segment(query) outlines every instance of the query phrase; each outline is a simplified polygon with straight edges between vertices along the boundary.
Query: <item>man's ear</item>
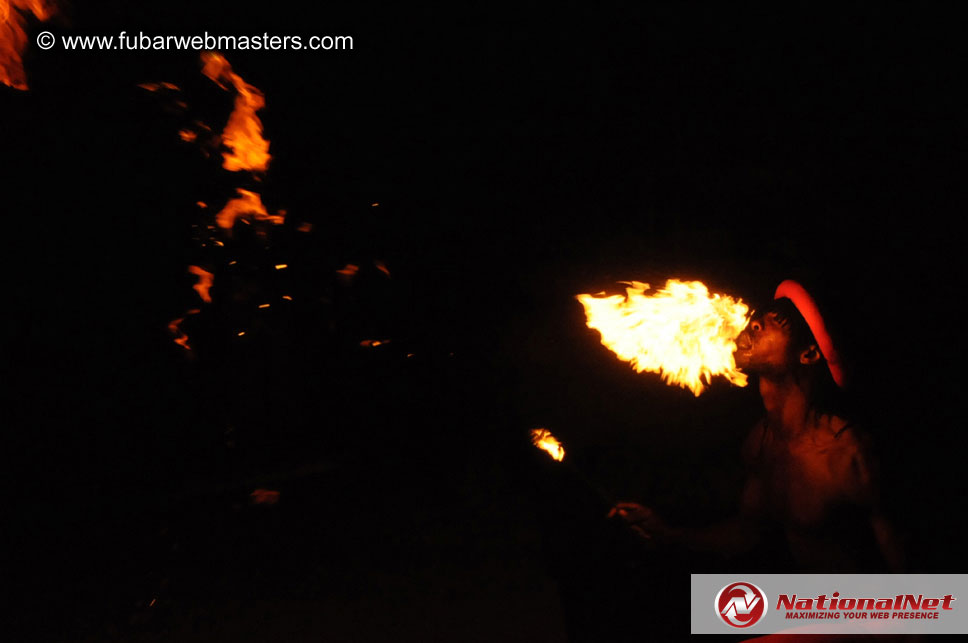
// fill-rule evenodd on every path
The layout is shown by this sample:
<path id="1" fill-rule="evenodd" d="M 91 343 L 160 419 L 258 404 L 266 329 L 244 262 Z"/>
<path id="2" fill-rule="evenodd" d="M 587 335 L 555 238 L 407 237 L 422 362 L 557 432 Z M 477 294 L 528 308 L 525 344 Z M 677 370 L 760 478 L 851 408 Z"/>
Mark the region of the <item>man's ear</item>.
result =
<path id="1" fill-rule="evenodd" d="M 801 352 L 799 358 L 799 362 L 806 365 L 813 364 L 819 361 L 822 356 L 816 345 L 812 344 Z"/>

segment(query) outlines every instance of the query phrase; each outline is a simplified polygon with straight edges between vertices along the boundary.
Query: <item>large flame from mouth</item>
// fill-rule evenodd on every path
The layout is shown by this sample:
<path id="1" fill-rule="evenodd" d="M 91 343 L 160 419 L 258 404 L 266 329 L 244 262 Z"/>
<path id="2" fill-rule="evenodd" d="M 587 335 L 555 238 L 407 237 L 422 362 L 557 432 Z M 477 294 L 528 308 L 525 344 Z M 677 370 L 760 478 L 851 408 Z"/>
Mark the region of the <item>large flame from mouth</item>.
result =
<path id="1" fill-rule="evenodd" d="M 554 460 L 559 461 L 563 460 L 565 453 L 563 446 L 560 443 L 547 429 L 541 428 L 531 429 L 531 438 L 534 445 L 548 453 Z"/>
<path id="2" fill-rule="evenodd" d="M 26 21 L 25 14 L 30 13 L 40 21 L 47 21 L 53 13 L 53 4 L 44 0 L 0 0 L 0 82 L 16 89 L 27 91 L 28 87 L 22 57 L 28 41 L 25 27 Z"/>
<path id="3" fill-rule="evenodd" d="M 204 66 L 201 72 L 224 89 L 228 89 L 227 83 L 234 87 L 236 94 L 234 109 L 222 134 L 222 142 L 229 151 L 223 152 L 223 168 L 232 171 L 246 170 L 256 172 L 266 172 L 271 155 L 269 153 L 269 142 L 262 137 L 263 125 L 256 113 L 266 105 L 263 93 L 257 88 L 249 84 L 233 71 L 227 60 L 220 54 L 213 52 L 207 52 L 202 55 Z"/>
<path id="4" fill-rule="evenodd" d="M 649 295 L 645 294 L 650 285 L 639 282 L 627 282 L 626 295 L 600 296 L 581 294 L 576 297 L 584 305 L 588 327 L 601 333 L 603 344 L 640 373 L 646 371 L 660 374 L 666 383 L 690 389 L 697 397 L 704 391 L 714 375 L 721 375 L 735 385 L 745 386 L 748 378 L 736 368 L 734 356 L 736 338 L 749 322 L 749 309 L 745 304 L 726 295 L 710 294 L 706 286 L 699 281 L 687 282 L 669 279 L 664 287 Z"/>

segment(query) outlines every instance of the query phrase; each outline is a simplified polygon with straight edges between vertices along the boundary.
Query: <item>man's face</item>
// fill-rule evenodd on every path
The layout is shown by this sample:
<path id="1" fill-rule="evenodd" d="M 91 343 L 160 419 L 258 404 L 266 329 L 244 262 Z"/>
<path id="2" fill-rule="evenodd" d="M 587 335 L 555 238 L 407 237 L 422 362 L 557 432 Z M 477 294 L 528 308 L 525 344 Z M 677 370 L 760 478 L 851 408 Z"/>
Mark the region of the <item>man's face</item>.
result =
<path id="1" fill-rule="evenodd" d="M 789 371 L 799 360 L 792 342 L 791 321 L 781 313 L 776 311 L 768 311 L 754 317 L 748 326 L 738 337 L 735 358 L 737 367 L 749 373 L 778 374 Z"/>

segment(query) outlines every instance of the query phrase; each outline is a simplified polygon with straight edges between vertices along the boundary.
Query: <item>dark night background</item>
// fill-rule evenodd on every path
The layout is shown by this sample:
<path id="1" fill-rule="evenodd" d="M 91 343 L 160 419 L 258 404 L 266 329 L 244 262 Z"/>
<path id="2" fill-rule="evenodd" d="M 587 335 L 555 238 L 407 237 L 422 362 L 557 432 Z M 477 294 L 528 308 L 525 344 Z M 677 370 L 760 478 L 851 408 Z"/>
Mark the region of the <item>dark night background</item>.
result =
<path id="1" fill-rule="evenodd" d="M 703 525 L 730 514 L 742 480 L 738 446 L 761 408 L 755 387 L 736 389 L 720 381 L 699 399 L 617 362 L 586 327 L 575 294 L 613 288 L 618 280 L 702 279 L 713 290 L 761 302 L 787 276 L 801 278 L 827 302 L 855 363 L 857 412 L 878 440 L 890 513 L 907 542 L 911 571 L 962 572 L 963 459 L 961 207 L 964 59 L 954 46 L 961 32 L 951 15 L 878 3 L 762 10 L 630 3 L 533 13 L 491 5 L 445 10 L 264 6 L 176 2 L 74 4 L 48 28 L 56 34 L 325 34 L 354 36 L 352 52 L 223 52 L 239 74 L 267 96 L 262 118 L 273 159 L 261 185 L 224 171 L 176 134 L 193 117 L 222 129 L 232 98 L 199 74 L 198 52 L 44 52 L 27 49 L 28 93 L 0 87 L 5 228 L 4 368 L 11 400 L 4 415 L 10 563 L 30 570 L 13 584 L 23 625 L 42 641 L 613 640 L 627 627 L 639 639 L 670 640 L 689 631 L 686 610 L 655 613 L 655 597 L 683 596 L 690 572 L 774 569 L 764 558 L 733 562 L 642 550 L 609 523 L 593 491 L 528 445 L 527 429 L 546 425 L 566 444 L 567 461 L 616 497 L 653 505 L 673 523 Z M 219 208 L 238 186 L 257 186 L 269 209 L 289 212 L 265 243 L 241 229 L 227 250 L 201 249 L 192 238 L 199 199 Z M 199 306 L 188 264 L 216 266 L 212 305 Z M 191 356 L 173 342 L 166 325 L 193 307 Z M 188 113 L 136 85 L 160 80 L 178 84 Z M 257 487 L 280 492 L 275 506 L 250 503 Z M 255 304 L 287 292 L 294 300 L 259 312 Z M 335 275 L 348 262 L 361 266 L 352 282 Z M 391 339 L 383 347 L 361 348 L 364 339 Z"/>

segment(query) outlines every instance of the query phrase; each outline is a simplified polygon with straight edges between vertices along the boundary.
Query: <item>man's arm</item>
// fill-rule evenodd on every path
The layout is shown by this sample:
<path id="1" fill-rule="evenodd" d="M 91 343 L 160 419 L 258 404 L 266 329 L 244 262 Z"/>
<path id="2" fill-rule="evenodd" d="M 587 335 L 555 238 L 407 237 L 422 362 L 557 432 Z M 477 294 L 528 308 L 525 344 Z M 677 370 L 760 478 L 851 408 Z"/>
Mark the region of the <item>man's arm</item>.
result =
<path id="1" fill-rule="evenodd" d="M 718 553 L 725 556 L 733 556 L 745 553 L 751 550 L 761 541 L 761 522 L 760 517 L 763 499 L 763 488 L 761 480 L 755 476 L 751 476 L 747 480 L 742 493 L 739 513 L 725 521 L 708 527 L 671 529 L 668 539 L 693 551 Z"/>
<path id="2" fill-rule="evenodd" d="M 761 519 L 764 497 L 764 487 L 754 463 L 760 456 L 766 426 L 761 422 L 756 425 L 746 439 L 742 451 L 743 459 L 749 473 L 741 495 L 739 512 L 735 516 L 714 525 L 698 528 L 683 528 L 669 527 L 653 510 L 634 503 L 618 503 L 608 516 L 618 516 L 627 522 L 634 531 L 644 538 L 662 544 L 678 545 L 693 551 L 718 553 L 725 556 L 734 556 L 751 550 L 759 543 L 761 535 Z"/>
<path id="3" fill-rule="evenodd" d="M 868 442 L 863 439 L 859 441 L 851 465 L 853 481 L 856 490 L 855 500 L 870 511 L 870 523 L 881 554 L 891 572 L 900 574 L 905 568 L 903 549 L 891 523 L 882 510 L 880 499 L 879 469 L 876 459 L 871 456 Z"/>
<path id="4" fill-rule="evenodd" d="M 658 544 L 678 545 L 695 552 L 710 552 L 729 557 L 747 552 L 759 543 L 761 532 L 758 515 L 762 497 L 762 485 L 758 479 L 751 477 L 746 483 L 742 496 L 741 510 L 736 515 L 720 523 L 702 528 L 671 527 L 649 508 L 633 503 L 618 503 L 608 515 L 622 518 L 639 535 Z"/>

